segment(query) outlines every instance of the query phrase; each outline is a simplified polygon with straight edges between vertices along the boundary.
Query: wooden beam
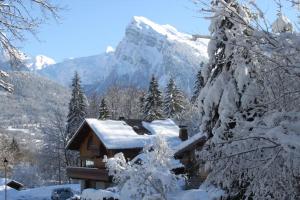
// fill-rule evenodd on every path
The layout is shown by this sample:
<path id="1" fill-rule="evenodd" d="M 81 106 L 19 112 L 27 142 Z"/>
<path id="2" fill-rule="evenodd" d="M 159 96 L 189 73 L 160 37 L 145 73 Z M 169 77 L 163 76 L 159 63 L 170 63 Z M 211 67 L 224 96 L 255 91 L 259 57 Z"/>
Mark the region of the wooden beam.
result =
<path id="1" fill-rule="evenodd" d="M 74 179 L 78 179 L 91 180 L 107 182 L 111 182 L 112 178 L 108 175 L 108 171 L 105 169 L 92 168 L 82 167 L 68 167 L 67 170 L 67 176 Z"/>

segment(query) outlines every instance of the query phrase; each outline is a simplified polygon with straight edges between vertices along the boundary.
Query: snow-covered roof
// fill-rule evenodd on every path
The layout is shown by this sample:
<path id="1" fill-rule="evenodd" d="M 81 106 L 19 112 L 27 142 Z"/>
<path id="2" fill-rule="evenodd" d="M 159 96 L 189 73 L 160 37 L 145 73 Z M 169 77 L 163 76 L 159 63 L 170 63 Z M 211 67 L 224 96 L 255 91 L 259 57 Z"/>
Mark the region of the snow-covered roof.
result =
<path id="1" fill-rule="evenodd" d="M 144 122 L 143 120 L 142 124 L 151 134 L 156 136 L 160 136 L 164 137 L 170 148 L 173 149 L 181 143 L 181 141 L 179 137 L 179 128 L 172 119 L 165 119 L 163 120 L 155 120 L 151 122 Z"/>
<path id="2" fill-rule="evenodd" d="M 25 186 L 21 183 L 17 181 L 10 179 L 7 178 L 6 181 L 7 189 L 9 190 L 13 189 L 17 189 L 21 187 L 23 187 Z M 0 178 L 0 191 L 4 189 L 5 187 L 5 178 Z M 18 186 L 16 187 L 13 186 Z"/>
<path id="3" fill-rule="evenodd" d="M 79 128 L 73 136 L 68 143 L 66 148 L 74 150 L 79 148 L 80 143 L 84 137 L 85 132 L 82 132 L 83 127 L 88 126 L 95 134 L 107 149 L 122 149 L 143 148 L 145 145 L 150 143 L 152 138 L 158 135 L 166 138 L 166 140 L 171 148 L 175 148 L 181 141 L 178 136 L 179 136 L 179 127 L 170 119 L 161 120 L 157 120 L 150 122 L 141 122 L 142 126 L 149 132 L 143 135 L 140 135 L 129 125 L 124 121 L 116 120 L 100 120 L 92 118 L 87 118 Z"/>
<path id="4" fill-rule="evenodd" d="M 147 122 L 143 121 L 142 123 L 143 125 L 151 134 L 155 135 L 170 136 L 168 137 L 177 136 L 178 138 L 179 128 L 175 123 L 175 122 L 170 119 L 167 119 L 163 120 L 155 120 L 151 122 Z"/>
<path id="5" fill-rule="evenodd" d="M 204 144 L 207 139 L 206 134 L 200 133 L 198 133 L 196 134 L 187 140 L 179 144 L 174 150 L 175 151 L 174 156 L 179 155 L 184 152 L 188 150 L 193 149 L 196 145 L 197 147 L 199 143 Z"/>
<path id="6" fill-rule="evenodd" d="M 147 140 L 143 135 L 139 135 L 134 131 L 132 127 L 128 125 L 123 121 L 109 120 L 87 119 L 86 120 L 86 121 L 101 141 L 102 141 L 106 148 L 111 149 L 119 149 L 138 148 L 142 148 L 148 142 Z"/>

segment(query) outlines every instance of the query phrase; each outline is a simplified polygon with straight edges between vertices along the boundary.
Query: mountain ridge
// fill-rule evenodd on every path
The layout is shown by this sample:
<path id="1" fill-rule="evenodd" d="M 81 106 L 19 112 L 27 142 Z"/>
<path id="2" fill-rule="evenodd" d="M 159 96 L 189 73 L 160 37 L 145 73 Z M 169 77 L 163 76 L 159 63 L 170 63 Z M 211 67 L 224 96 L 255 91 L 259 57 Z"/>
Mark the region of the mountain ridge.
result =
<path id="1" fill-rule="evenodd" d="M 75 70 L 79 73 L 83 84 L 90 90 L 101 92 L 105 92 L 111 85 L 126 86 L 132 86 L 140 88 L 147 88 L 150 77 L 153 75 L 157 76 L 160 85 L 164 86 L 169 78 L 173 77 L 179 86 L 188 93 L 192 91 L 195 75 L 199 69 L 200 63 L 208 61 L 207 49 L 208 39 L 200 39 L 193 41 L 191 35 L 177 31 L 177 29 L 170 25 L 160 25 L 142 16 L 134 16 L 126 28 L 124 36 L 115 49 L 109 46 L 105 52 L 101 54 L 70 59 L 57 63 L 44 66 L 39 68 L 35 67 L 35 72 L 40 75 L 44 76 L 65 86 L 69 86 Z"/>

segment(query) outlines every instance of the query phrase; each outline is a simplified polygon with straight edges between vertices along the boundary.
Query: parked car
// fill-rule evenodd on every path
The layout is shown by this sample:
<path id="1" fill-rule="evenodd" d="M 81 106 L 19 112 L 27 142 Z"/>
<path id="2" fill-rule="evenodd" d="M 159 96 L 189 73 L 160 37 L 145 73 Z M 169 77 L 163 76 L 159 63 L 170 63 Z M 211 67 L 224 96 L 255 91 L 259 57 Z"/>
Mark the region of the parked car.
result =
<path id="1" fill-rule="evenodd" d="M 52 190 L 51 199 L 52 200 L 66 200 L 68 199 L 73 200 L 77 200 L 78 198 L 74 193 L 71 188 L 67 187 L 63 188 L 59 188 Z"/>

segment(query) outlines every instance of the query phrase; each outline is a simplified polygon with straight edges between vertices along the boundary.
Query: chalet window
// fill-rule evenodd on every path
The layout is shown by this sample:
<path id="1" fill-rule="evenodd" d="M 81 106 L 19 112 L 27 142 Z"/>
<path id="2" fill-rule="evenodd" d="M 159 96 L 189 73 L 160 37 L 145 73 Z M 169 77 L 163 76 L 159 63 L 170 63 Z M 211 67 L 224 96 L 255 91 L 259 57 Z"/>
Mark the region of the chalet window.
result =
<path id="1" fill-rule="evenodd" d="M 88 139 L 86 149 L 88 150 L 89 154 L 89 156 L 90 158 L 99 156 L 99 146 L 96 145 L 93 141 L 93 136 L 90 136 Z"/>
<path id="2" fill-rule="evenodd" d="M 86 160 L 85 162 L 85 166 L 88 167 L 94 167 L 94 161 L 90 160 Z"/>
<path id="3" fill-rule="evenodd" d="M 88 139 L 87 146 L 88 151 L 89 150 L 93 149 L 94 144 L 93 143 L 93 138 L 91 135 Z"/>

